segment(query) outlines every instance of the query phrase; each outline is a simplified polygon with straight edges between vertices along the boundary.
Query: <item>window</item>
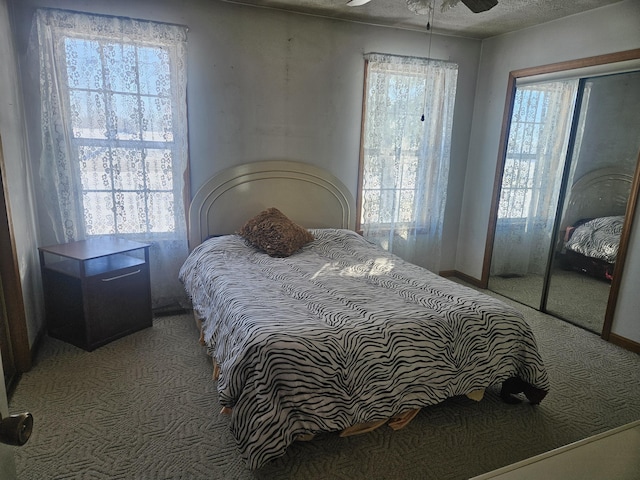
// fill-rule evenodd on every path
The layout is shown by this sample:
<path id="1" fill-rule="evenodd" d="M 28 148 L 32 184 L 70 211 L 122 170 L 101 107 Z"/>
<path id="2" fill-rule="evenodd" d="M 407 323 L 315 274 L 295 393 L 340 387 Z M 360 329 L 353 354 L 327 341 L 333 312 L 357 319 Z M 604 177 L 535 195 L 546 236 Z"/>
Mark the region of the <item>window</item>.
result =
<path id="1" fill-rule="evenodd" d="M 540 130 L 544 124 L 549 101 L 549 97 L 542 91 L 523 89 L 518 89 L 514 103 L 514 112 L 511 126 L 503 177 L 503 188 L 501 194 L 505 200 L 500 203 L 499 218 L 522 218 L 527 217 L 534 194 L 536 170 L 536 160 L 540 143 Z"/>
<path id="2" fill-rule="evenodd" d="M 415 189 L 419 179 L 425 176 L 425 162 L 420 162 L 419 157 L 422 133 L 421 117 L 425 94 L 425 79 L 415 74 L 373 69 L 369 73 L 372 85 L 385 84 L 384 95 L 371 95 L 367 102 L 367 111 L 385 113 L 372 120 L 377 123 L 373 128 L 383 128 L 385 132 L 378 137 L 371 135 L 367 137 L 371 142 L 367 146 L 367 152 L 362 189 L 364 210 L 362 219 L 364 224 L 392 225 L 408 227 L 412 225 L 417 206 L 416 202 Z"/>
<path id="3" fill-rule="evenodd" d="M 514 110 L 504 167 L 502 197 L 498 214 L 499 218 L 528 218 L 532 204 L 541 185 L 533 180 L 538 176 L 536 170 L 541 162 L 536 162 L 541 148 L 541 132 L 546 118 L 550 100 L 550 96 L 545 91 L 521 88 L 517 90 L 514 102 Z"/>
<path id="4" fill-rule="evenodd" d="M 419 264 L 424 264 L 429 255 L 433 261 L 438 257 L 447 187 L 453 113 L 457 79 L 457 64 L 418 58 L 376 54 L 369 54 L 366 59 L 366 91 L 360 183 L 360 227 L 367 238 L 383 247 Z M 421 236 L 421 247 L 415 248 Z"/>
<path id="5" fill-rule="evenodd" d="M 541 218 L 547 219 L 548 212 L 541 210 L 542 205 L 547 205 L 546 198 L 558 189 L 567 143 L 566 129 L 572 112 L 575 98 L 575 82 L 553 82 L 529 87 L 523 86 L 517 89 L 513 104 L 513 110 L 505 160 L 498 214 L 499 219 L 518 221 L 519 220 Z"/>
<path id="6" fill-rule="evenodd" d="M 86 235 L 175 232 L 176 226 L 174 202 L 174 140 L 171 92 L 170 58 L 166 49 L 161 46 L 139 45 L 100 40 L 66 37 L 64 41 L 71 123 L 73 152 L 78 163 Z"/>

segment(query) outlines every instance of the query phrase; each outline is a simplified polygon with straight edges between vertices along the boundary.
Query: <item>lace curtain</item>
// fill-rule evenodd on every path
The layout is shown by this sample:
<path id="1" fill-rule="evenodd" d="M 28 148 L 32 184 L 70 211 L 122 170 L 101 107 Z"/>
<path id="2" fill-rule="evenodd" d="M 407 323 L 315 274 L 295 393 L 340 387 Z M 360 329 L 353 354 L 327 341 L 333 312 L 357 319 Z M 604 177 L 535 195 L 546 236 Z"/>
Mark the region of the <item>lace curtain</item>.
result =
<path id="1" fill-rule="evenodd" d="M 186 27 L 123 18 L 93 15 L 41 8 L 36 13 L 30 49 L 37 61 L 40 81 L 42 146 L 39 168 L 42 193 L 57 242 L 63 243 L 95 236 L 109 235 L 150 243 L 150 261 L 153 308 L 186 303 L 187 299 L 177 273 L 188 253 L 183 189 L 187 162 L 186 75 Z"/>
<path id="2" fill-rule="evenodd" d="M 516 93 L 507 147 L 493 251 L 491 270 L 491 275 L 507 275 L 544 274 L 548 258 L 569 138 L 569 134 L 578 84 L 578 80 L 567 80 L 527 86 L 518 86 Z"/>
<path id="3" fill-rule="evenodd" d="M 438 272 L 440 267 L 440 256 L 444 211 L 446 202 L 451 144 L 451 135 L 457 80 L 458 67 L 454 63 L 417 58 L 378 54 L 367 55 L 366 105 L 364 122 L 361 221 L 364 236 L 371 241 L 411 262 Z"/>

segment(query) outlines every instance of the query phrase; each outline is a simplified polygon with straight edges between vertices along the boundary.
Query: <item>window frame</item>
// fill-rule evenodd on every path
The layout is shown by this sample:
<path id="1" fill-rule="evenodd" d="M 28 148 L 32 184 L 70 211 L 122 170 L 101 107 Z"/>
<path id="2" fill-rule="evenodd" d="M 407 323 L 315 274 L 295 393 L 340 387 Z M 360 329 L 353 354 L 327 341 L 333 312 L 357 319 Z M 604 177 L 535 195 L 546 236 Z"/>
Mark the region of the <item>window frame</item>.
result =
<path id="1" fill-rule="evenodd" d="M 136 75 L 136 92 L 118 90 L 108 83 L 108 76 L 102 75 L 102 88 L 76 87 L 71 85 L 68 70 L 66 42 L 70 40 L 99 42 L 101 69 L 105 66 L 104 48 L 109 44 L 125 47 L 133 47 L 136 52 L 136 69 L 139 62 L 139 49 L 143 48 L 167 51 L 173 47 L 167 44 L 148 41 L 137 42 L 133 41 L 124 42 L 109 36 L 90 38 L 81 34 L 65 33 L 59 37 L 59 48 L 64 52 L 65 64 L 62 68 L 62 76 L 67 82 L 67 95 L 64 101 L 70 112 L 73 92 L 85 92 L 100 96 L 104 104 L 105 116 L 105 135 L 101 138 L 76 136 L 72 116 L 67 119 L 70 135 L 71 153 L 73 157 L 73 180 L 78 186 L 78 200 L 82 205 L 82 230 L 85 236 L 117 235 L 123 237 L 140 237 L 160 239 L 173 238 L 179 229 L 178 222 L 187 217 L 188 202 L 184 202 L 184 211 L 182 216 L 175 209 L 177 195 L 182 195 L 183 200 L 189 198 L 188 183 L 179 186 L 176 182 L 184 182 L 184 178 L 188 178 L 189 161 L 186 162 L 186 172 L 182 172 L 176 161 L 178 134 L 176 111 L 171 102 L 171 89 L 176 88 L 171 55 L 165 53 L 170 86 L 167 95 L 140 92 L 140 76 Z M 83 147 L 104 149 L 109 155 L 109 170 L 113 169 L 116 160 L 113 156 L 113 150 L 129 146 L 134 151 L 139 152 L 141 164 L 136 173 L 141 172 L 143 188 L 116 188 L 113 174 L 111 180 L 111 188 L 100 189 L 86 188 L 83 184 L 82 162 L 79 151 Z M 117 139 L 118 110 L 110 107 L 114 95 L 135 96 L 136 113 L 141 112 L 142 98 L 168 101 L 171 114 L 171 141 L 162 141 L 155 139 L 143 139 L 145 114 L 138 114 L 136 120 L 137 131 L 133 132 L 137 138 Z M 113 231 L 105 232 L 90 232 L 87 228 L 87 206 L 85 200 L 85 193 L 104 193 L 112 198 L 111 213 Z M 171 152 L 171 188 L 162 190 L 151 188 L 148 183 L 147 160 L 149 150 L 165 150 Z M 144 222 L 136 224 L 136 231 L 127 231 L 123 227 L 124 223 L 118 219 L 118 203 L 115 199 L 120 194 L 133 194 L 144 199 Z M 173 212 L 172 229 L 155 231 L 150 228 L 150 216 L 149 197 L 155 193 L 171 193 L 170 205 Z"/>

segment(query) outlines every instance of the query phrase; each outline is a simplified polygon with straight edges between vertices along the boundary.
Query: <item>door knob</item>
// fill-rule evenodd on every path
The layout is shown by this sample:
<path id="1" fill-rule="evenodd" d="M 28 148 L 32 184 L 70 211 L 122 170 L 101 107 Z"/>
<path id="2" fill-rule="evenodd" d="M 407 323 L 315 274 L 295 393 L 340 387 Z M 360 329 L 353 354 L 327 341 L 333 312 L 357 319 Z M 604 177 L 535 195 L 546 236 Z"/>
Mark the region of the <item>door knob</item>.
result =
<path id="1" fill-rule="evenodd" d="M 21 414 L 13 415 L 0 419 L 0 443 L 17 446 L 22 446 L 29 440 L 33 427 L 33 417 L 31 413 L 26 412 Z"/>

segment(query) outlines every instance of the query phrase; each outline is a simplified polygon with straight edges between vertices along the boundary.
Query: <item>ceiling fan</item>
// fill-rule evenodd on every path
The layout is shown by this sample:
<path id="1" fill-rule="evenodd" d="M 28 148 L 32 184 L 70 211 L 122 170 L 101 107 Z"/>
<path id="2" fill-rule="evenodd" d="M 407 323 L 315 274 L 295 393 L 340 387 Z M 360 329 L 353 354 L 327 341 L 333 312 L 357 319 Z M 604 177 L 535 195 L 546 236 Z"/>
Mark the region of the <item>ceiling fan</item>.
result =
<path id="1" fill-rule="evenodd" d="M 498 0 L 459 0 L 473 12 L 478 13 L 490 10 L 492 8 L 498 4 Z M 408 7 L 413 11 L 417 13 L 427 12 L 431 5 L 431 0 L 407 0 Z M 350 0 L 347 4 L 347 6 L 355 7 L 364 5 L 370 2 L 372 0 Z M 455 6 L 458 2 L 458 0 L 443 0 L 442 7 L 443 10 Z"/>

